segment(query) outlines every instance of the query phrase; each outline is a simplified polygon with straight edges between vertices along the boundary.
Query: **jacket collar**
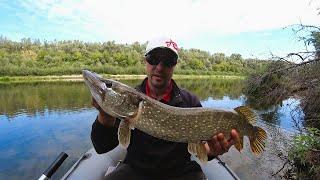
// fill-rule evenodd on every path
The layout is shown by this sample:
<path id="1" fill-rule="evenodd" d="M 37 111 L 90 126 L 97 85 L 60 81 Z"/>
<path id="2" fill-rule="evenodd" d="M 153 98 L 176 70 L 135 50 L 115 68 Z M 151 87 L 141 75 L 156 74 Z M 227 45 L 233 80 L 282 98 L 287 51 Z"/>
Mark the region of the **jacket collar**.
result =
<path id="1" fill-rule="evenodd" d="M 176 81 L 172 80 L 172 90 L 171 99 L 168 104 L 169 105 L 173 106 L 177 106 L 184 101 L 182 101 L 182 100 L 180 88 L 178 86 L 175 82 Z M 140 85 L 139 84 L 136 88 L 138 91 L 143 93 L 146 94 L 146 88 L 147 78 L 145 78 Z"/>

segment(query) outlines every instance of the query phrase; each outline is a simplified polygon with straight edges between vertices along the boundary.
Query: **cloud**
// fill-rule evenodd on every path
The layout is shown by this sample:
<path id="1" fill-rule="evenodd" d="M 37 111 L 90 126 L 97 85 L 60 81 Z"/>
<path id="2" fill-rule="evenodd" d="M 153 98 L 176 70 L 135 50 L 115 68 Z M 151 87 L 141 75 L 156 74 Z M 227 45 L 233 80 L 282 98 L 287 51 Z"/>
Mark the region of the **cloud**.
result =
<path id="1" fill-rule="evenodd" d="M 28 0 L 23 0 L 19 2 L 29 15 L 24 17 L 26 22 L 32 22 L 32 19 L 41 17 L 47 19 L 49 24 L 54 23 L 60 29 L 64 28 L 68 33 L 82 32 L 100 37 L 102 41 L 107 40 L 113 40 L 124 43 L 124 42 L 145 41 L 151 37 L 162 35 L 167 35 L 182 39 L 186 39 L 191 38 L 203 33 L 222 34 L 233 34 L 243 32 L 249 32 L 267 30 L 284 27 L 292 24 L 296 24 L 300 22 L 308 24 L 319 25 L 316 8 L 320 7 L 319 3 L 315 1 L 287 0 L 269 0 L 265 1 L 249 0 L 236 1 L 232 0 L 215 1 L 209 0 L 178 0 L 174 1 L 170 0 L 155 1 L 147 0 L 135 0 L 137 1 L 125 0 L 102 1 L 94 0 L 69 0 L 65 1 L 57 0 L 42 0 L 38 1 Z"/>

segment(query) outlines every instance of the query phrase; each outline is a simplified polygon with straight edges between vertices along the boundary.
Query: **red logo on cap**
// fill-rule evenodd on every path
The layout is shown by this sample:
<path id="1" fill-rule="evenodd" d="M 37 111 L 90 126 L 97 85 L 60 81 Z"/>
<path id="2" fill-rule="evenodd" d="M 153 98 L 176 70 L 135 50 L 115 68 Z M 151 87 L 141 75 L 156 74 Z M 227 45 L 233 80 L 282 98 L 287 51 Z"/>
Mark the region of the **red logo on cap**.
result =
<path id="1" fill-rule="evenodd" d="M 175 50 L 178 50 L 178 47 L 176 43 L 170 39 L 170 41 L 167 41 L 165 42 L 167 46 L 168 47 L 172 46 Z"/>

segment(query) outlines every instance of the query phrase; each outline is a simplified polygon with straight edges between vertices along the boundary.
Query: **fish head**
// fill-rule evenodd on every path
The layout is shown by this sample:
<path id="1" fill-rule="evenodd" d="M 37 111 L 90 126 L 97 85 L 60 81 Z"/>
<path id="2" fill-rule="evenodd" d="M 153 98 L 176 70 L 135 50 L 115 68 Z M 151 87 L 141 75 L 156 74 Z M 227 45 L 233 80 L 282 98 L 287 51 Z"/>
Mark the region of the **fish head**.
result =
<path id="1" fill-rule="evenodd" d="M 137 91 L 131 87 L 117 81 L 109 79 L 103 79 L 102 81 L 105 85 L 106 86 L 105 93 L 103 99 L 103 105 L 113 112 L 110 113 L 117 116 L 115 117 L 124 118 L 130 118 L 136 115 L 137 111 L 138 113 L 139 104 L 142 100 Z"/>
<path id="2" fill-rule="evenodd" d="M 112 116 L 119 118 L 129 118 L 133 116 L 137 113 L 141 99 L 136 90 L 124 84 L 114 80 L 108 79 L 104 79 L 99 75 L 95 73 L 91 72 L 87 70 L 83 70 L 83 74 L 84 80 L 90 91 L 93 97 L 104 111 Z"/>

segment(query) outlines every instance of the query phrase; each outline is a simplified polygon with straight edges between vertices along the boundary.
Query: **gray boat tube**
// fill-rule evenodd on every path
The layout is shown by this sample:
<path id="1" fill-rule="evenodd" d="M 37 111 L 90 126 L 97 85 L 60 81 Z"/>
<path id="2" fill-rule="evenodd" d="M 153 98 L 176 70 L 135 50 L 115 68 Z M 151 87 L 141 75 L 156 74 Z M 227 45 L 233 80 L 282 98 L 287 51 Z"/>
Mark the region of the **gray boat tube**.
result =
<path id="1" fill-rule="evenodd" d="M 92 148 L 82 155 L 79 159 L 67 172 L 62 178 L 62 180 L 80 180 L 84 179 L 99 180 L 103 179 L 105 175 L 115 168 L 124 158 L 126 154 L 126 150 L 121 146 L 117 146 L 116 148 L 106 153 L 102 154 L 97 154 L 95 150 Z M 207 179 L 210 180 L 222 179 L 227 180 L 238 180 L 239 178 L 221 159 L 217 158 L 210 161 L 204 165 L 198 162 L 201 162 L 195 157 L 191 155 L 191 159 L 199 163 Z"/>

